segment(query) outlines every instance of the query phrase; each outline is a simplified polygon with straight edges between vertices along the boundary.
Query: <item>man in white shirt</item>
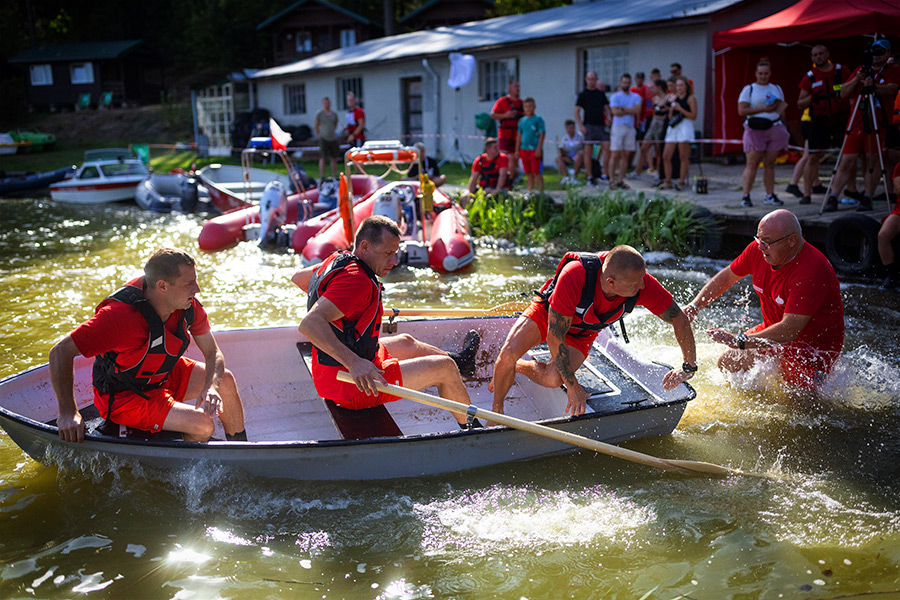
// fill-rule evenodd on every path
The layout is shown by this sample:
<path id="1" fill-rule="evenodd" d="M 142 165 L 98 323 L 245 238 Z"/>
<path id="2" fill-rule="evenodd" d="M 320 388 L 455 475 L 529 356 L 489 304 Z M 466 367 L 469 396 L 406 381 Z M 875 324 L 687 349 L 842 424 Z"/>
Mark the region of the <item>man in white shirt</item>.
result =
<path id="1" fill-rule="evenodd" d="M 565 122 L 566 133 L 559 145 L 559 152 L 556 158 L 556 162 L 558 170 L 561 176 L 560 184 L 563 185 L 577 183 L 577 177 L 583 163 L 584 153 L 584 135 L 580 132 L 576 130 L 576 125 L 574 120 L 568 118 Z M 573 168 L 573 173 L 571 177 L 566 174 L 569 168 Z"/>
<path id="2" fill-rule="evenodd" d="M 631 91 L 631 75 L 626 73 L 621 76 L 618 89 L 610 98 L 610 107 L 613 117 L 610 137 L 611 165 L 609 173 L 610 179 L 610 189 L 628 189 L 629 187 L 624 181 L 625 176 L 628 166 L 627 156 L 636 150 L 636 120 L 642 109 L 643 100 L 641 96 Z"/>

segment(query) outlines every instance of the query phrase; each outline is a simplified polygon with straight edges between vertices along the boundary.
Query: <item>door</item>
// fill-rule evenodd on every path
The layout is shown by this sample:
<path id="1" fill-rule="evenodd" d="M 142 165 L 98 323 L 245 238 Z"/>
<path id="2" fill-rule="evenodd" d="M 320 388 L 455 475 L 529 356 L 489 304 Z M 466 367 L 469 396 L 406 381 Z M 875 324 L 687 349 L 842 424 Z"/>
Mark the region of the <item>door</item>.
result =
<path id="1" fill-rule="evenodd" d="M 422 77 L 418 77 L 402 78 L 402 105 L 403 109 L 402 122 L 403 144 L 410 145 L 422 141 L 423 127 Z"/>

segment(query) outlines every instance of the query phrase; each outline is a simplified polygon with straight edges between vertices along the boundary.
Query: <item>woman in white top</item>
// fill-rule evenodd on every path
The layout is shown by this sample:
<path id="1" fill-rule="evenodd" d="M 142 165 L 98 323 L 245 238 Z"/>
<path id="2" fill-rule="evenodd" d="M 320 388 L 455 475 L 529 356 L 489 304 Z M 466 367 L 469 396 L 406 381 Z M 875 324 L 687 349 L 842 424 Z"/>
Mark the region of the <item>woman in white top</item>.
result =
<path id="1" fill-rule="evenodd" d="M 685 190 L 689 164 L 690 145 L 694 139 L 694 124 L 698 114 L 697 102 L 688 79 L 680 75 L 675 81 L 675 96 L 669 105 L 668 127 L 666 131 L 663 158 L 665 174 L 665 180 L 662 189 L 670 189 L 672 185 L 672 158 L 677 147 L 680 160 L 680 180 L 675 189 Z"/>
<path id="2" fill-rule="evenodd" d="M 783 122 L 784 112 L 787 107 L 782 89 L 778 85 L 769 83 L 771 68 L 768 60 L 764 59 L 758 63 L 756 70 L 756 82 L 744 87 L 739 96 L 738 109 L 740 116 L 744 118 L 743 148 L 746 155 L 746 164 L 742 179 L 743 194 L 741 206 L 752 207 L 750 192 L 761 160 L 764 168 L 763 179 L 766 194 L 764 205 L 782 206 L 783 202 L 774 194 L 775 177 L 774 172 L 775 161 L 779 152 L 788 146 L 789 134 Z"/>

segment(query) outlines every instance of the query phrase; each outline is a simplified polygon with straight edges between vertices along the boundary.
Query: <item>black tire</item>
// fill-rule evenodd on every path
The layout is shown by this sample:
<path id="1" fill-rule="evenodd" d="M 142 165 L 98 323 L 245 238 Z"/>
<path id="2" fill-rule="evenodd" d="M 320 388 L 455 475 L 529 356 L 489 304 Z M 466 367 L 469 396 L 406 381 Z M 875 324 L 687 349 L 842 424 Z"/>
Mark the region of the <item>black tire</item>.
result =
<path id="1" fill-rule="evenodd" d="M 826 233 L 826 255 L 836 271 L 847 274 L 862 274 L 873 269 L 879 262 L 877 244 L 877 237 L 880 227 L 880 223 L 869 216 L 858 214 L 852 214 L 835 219 L 829 226 Z"/>
<path id="2" fill-rule="evenodd" d="M 712 212 L 708 209 L 702 206 L 696 205 L 692 211 L 692 215 L 696 220 L 700 221 L 703 227 L 703 232 L 692 240 L 691 244 L 695 255 L 706 257 L 713 257 L 717 256 L 721 253 L 723 244 L 724 236 L 723 229 L 716 220 Z"/>

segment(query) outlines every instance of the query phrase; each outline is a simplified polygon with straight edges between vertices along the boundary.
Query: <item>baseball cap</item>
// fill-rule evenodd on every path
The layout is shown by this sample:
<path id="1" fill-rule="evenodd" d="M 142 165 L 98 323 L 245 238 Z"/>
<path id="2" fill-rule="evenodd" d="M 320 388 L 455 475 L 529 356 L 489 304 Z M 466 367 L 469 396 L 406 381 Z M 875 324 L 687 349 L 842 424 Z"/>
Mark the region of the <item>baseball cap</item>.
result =
<path id="1" fill-rule="evenodd" d="M 889 41 L 885 39 L 881 39 L 874 42 L 873 41 L 872 48 L 879 47 L 884 48 L 885 50 L 890 52 L 892 50 L 891 45 Z"/>

